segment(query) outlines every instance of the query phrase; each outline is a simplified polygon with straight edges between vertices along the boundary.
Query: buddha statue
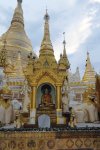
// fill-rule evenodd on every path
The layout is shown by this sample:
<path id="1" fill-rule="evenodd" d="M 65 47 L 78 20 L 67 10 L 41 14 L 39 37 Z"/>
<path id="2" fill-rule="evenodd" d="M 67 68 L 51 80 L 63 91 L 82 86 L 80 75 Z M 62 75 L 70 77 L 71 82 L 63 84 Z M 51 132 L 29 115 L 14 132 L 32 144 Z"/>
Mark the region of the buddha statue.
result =
<path id="1" fill-rule="evenodd" d="M 41 100 L 41 104 L 47 105 L 48 104 L 53 103 L 52 97 L 50 93 L 49 95 L 48 89 L 45 89 L 45 94 L 43 94 Z"/>
<path id="2" fill-rule="evenodd" d="M 70 120 L 68 124 L 69 127 L 74 127 L 73 117 L 71 115 Z"/>

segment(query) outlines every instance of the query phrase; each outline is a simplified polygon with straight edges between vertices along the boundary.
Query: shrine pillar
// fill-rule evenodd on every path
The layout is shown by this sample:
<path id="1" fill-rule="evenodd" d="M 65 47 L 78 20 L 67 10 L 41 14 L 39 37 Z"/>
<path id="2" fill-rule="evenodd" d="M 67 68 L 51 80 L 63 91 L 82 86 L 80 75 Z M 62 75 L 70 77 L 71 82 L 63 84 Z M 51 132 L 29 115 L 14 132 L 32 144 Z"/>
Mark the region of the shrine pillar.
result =
<path id="1" fill-rule="evenodd" d="M 27 124 L 36 124 L 36 99 L 37 87 L 37 83 L 32 83 L 31 87 L 32 85 L 32 89 L 31 102 L 31 106 L 30 113 L 30 117 L 29 117 L 27 122 L 29 123 Z"/>
<path id="2" fill-rule="evenodd" d="M 57 124 L 66 124 L 66 118 L 62 117 L 62 113 L 61 104 L 61 89 L 62 83 L 56 83 L 56 112 Z"/>
<path id="3" fill-rule="evenodd" d="M 56 109 L 60 109 L 60 96 L 61 98 L 60 92 L 60 88 L 59 84 L 56 88 Z"/>
<path id="4" fill-rule="evenodd" d="M 32 88 L 32 103 L 31 101 L 32 105 L 31 104 L 33 110 L 34 109 L 36 108 L 36 94 L 37 88 L 37 84 L 34 84 Z"/>

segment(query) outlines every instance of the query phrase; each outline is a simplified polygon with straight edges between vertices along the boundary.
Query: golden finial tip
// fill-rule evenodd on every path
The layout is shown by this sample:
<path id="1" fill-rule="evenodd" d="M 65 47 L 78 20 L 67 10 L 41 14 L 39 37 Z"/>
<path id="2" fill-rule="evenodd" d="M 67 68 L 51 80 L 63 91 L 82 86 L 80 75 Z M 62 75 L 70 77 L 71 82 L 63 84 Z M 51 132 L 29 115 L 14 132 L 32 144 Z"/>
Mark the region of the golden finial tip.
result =
<path id="1" fill-rule="evenodd" d="M 47 12 L 47 5 L 46 8 L 46 13 L 44 17 L 44 21 L 45 20 L 48 22 L 50 18 Z"/>
<path id="2" fill-rule="evenodd" d="M 88 56 L 89 54 L 89 52 L 87 51 Z"/>
<path id="3" fill-rule="evenodd" d="M 16 0 L 21 3 L 22 3 L 22 0 Z"/>
<path id="4" fill-rule="evenodd" d="M 47 12 L 47 5 L 46 7 L 46 14 Z"/>

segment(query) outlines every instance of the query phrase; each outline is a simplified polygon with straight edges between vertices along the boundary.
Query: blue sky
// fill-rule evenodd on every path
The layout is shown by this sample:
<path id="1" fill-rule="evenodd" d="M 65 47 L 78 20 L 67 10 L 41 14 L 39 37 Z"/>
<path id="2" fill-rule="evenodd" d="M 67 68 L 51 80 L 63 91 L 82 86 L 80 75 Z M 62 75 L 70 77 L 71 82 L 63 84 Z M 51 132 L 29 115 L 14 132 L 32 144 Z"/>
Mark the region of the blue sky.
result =
<path id="1" fill-rule="evenodd" d="M 78 65 L 81 77 L 82 78 L 83 76 L 85 71 L 85 67 L 87 56 L 87 50 L 88 48 L 91 63 L 95 69 L 95 70 L 98 74 L 100 70 L 100 0 L 41 0 L 23 0 L 22 6 L 24 14 L 24 18 L 25 28 L 26 33 L 30 39 L 33 47 L 33 51 L 37 54 L 38 57 L 39 53 L 40 47 L 43 37 L 44 31 L 44 22 L 43 18 L 45 14 L 46 10 L 46 6 L 47 6 L 50 19 L 49 23 L 50 25 L 50 32 L 51 40 L 54 50 L 55 57 L 58 62 L 60 55 L 60 53 L 64 51 L 63 50 L 63 32 L 65 32 L 65 38 L 67 43 L 66 47 L 66 51 L 68 56 L 69 61 L 71 65 L 71 72 L 75 74 L 76 68 Z M 7 31 L 7 30 L 10 26 L 14 11 L 14 10 L 17 5 L 17 0 L 4 0 L 0 2 L 0 36 Z"/>

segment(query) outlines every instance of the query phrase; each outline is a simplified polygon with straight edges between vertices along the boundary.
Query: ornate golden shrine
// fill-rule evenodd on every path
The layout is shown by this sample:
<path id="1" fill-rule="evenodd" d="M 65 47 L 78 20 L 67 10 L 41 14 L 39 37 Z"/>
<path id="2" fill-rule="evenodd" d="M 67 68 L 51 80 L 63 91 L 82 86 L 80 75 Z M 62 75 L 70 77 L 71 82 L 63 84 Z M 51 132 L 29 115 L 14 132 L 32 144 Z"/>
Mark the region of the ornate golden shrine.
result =
<path id="1" fill-rule="evenodd" d="M 31 104 L 31 110 L 35 110 L 36 113 L 36 104 L 37 98 L 36 100 L 37 91 L 38 87 L 43 83 L 50 83 L 55 87 L 56 91 L 56 109 L 57 111 L 61 111 L 61 105 L 60 92 L 60 88 L 63 84 L 63 77 L 62 79 L 60 78 L 59 77 L 56 73 L 54 73 L 52 69 L 44 67 L 45 68 L 38 70 L 40 71 L 36 72 L 35 76 L 29 76 L 27 77 L 29 81 L 29 83 L 32 88 Z"/>
<path id="2" fill-rule="evenodd" d="M 100 75 L 96 74 L 96 79 L 95 88 L 97 92 L 97 97 L 98 107 L 98 111 L 100 114 Z"/>
<path id="3" fill-rule="evenodd" d="M 54 52 L 52 44 L 50 39 L 49 28 L 49 16 L 46 10 L 46 15 L 44 16 L 45 22 L 44 31 L 44 35 L 43 40 L 41 44 L 40 53 L 39 57 L 36 61 L 32 59 L 32 53 L 30 53 L 30 58 L 29 63 L 26 69 L 27 70 L 26 74 L 25 74 L 29 84 L 32 88 L 32 93 L 30 98 L 31 102 L 31 104 L 30 115 L 31 119 L 34 119 L 34 124 L 36 124 L 36 113 L 37 95 L 37 90 L 40 85 L 44 83 L 48 83 L 53 85 L 56 91 L 56 103 L 55 107 L 56 111 L 57 124 L 59 124 L 59 118 L 63 118 L 65 120 L 62 122 L 66 123 L 66 121 L 64 117 L 62 117 L 61 94 L 61 87 L 66 76 L 68 76 L 66 70 L 70 68 L 70 65 L 66 54 L 65 45 L 66 44 L 65 39 L 63 43 L 64 45 L 63 55 L 60 55 L 60 59 L 57 65 L 57 62 L 54 56 Z M 32 111 L 33 113 L 33 115 L 31 115 Z"/>

